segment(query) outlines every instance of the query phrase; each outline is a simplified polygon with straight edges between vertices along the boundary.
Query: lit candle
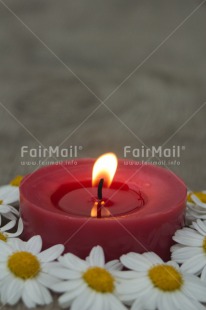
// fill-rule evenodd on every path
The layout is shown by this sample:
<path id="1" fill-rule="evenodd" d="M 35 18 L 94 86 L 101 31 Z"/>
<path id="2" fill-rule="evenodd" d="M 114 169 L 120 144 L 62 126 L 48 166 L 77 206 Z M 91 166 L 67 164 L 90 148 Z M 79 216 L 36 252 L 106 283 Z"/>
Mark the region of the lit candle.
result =
<path id="1" fill-rule="evenodd" d="M 153 165 L 140 164 L 134 161 L 132 165 L 125 165 L 123 160 L 118 160 L 114 154 L 109 153 L 102 156 L 94 163 L 94 159 L 81 159 L 77 161 L 77 165 L 70 165 L 71 162 L 65 162 L 60 165 L 53 165 L 42 168 L 25 178 L 20 187 L 21 200 L 20 205 L 22 217 L 25 224 L 24 238 L 28 238 L 35 234 L 41 234 L 45 247 L 58 243 L 65 243 L 66 250 L 85 258 L 93 246 L 100 245 L 104 248 L 107 260 L 114 259 L 125 253 L 132 251 L 137 252 L 154 251 L 166 260 L 169 256 L 169 250 L 172 243 L 172 236 L 177 229 L 181 228 L 184 223 L 184 217 L 186 194 L 186 188 L 183 182 L 171 172 Z"/>

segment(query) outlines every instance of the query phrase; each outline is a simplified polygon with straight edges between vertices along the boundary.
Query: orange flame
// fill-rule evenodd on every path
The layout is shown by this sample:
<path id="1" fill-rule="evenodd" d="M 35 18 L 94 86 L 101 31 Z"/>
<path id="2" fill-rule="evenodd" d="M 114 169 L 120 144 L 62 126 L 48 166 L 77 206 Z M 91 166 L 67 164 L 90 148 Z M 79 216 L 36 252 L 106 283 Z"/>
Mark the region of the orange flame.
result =
<path id="1" fill-rule="evenodd" d="M 111 184 L 115 174 L 117 167 L 118 161 L 116 155 L 113 153 L 106 153 L 98 158 L 94 164 L 92 174 L 92 186 L 98 186 L 100 179 L 104 178 L 104 185 L 108 188 Z"/>
<path id="2" fill-rule="evenodd" d="M 105 209 L 104 202 L 101 203 L 102 205 L 101 215 L 104 217 L 107 217 L 111 215 L 110 211 L 106 208 Z M 96 218 L 97 216 L 97 214 L 98 202 L 95 202 L 92 208 L 91 213 L 91 217 Z"/>

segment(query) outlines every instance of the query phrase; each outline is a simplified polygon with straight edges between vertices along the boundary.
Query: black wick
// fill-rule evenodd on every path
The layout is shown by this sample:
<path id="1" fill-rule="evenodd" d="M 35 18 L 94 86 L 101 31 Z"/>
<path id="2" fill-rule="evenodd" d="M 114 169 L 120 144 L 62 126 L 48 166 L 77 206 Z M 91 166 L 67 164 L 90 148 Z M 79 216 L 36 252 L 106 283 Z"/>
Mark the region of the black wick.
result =
<path id="1" fill-rule="evenodd" d="M 98 185 L 98 191 L 97 192 L 98 200 L 102 200 L 102 190 L 104 182 L 104 180 L 105 179 L 101 178 Z"/>
<path id="2" fill-rule="evenodd" d="M 101 178 L 98 185 L 97 195 L 98 197 L 97 214 L 97 218 L 101 218 L 102 201 L 102 192 L 104 181 L 104 180 L 105 179 Z"/>

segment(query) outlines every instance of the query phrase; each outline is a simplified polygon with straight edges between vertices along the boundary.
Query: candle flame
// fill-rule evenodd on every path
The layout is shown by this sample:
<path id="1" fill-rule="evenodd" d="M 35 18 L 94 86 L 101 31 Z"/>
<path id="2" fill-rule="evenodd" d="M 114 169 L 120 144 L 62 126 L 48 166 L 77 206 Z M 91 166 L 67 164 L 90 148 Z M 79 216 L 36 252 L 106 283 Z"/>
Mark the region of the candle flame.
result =
<path id="1" fill-rule="evenodd" d="M 93 168 L 92 177 L 92 186 L 98 186 L 100 179 L 104 178 L 104 185 L 108 188 L 111 184 L 115 174 L 117 167 L 118 161 L 116 155 L 113 153 L 106 153 L 99 157 L 94 164 Z"/>
<path id="2" fill-rule="evenodd" d="M 102 205 L 101 215 L 104 217 L 107 217 L 111 215 L 110 211 L 104 206 L 104 202 L 101 203 Z M 96 218 L 97 216 L 97 214 L 98 202 L 95 202 L 92 208 L 91 213 L 91 217 Z"/>

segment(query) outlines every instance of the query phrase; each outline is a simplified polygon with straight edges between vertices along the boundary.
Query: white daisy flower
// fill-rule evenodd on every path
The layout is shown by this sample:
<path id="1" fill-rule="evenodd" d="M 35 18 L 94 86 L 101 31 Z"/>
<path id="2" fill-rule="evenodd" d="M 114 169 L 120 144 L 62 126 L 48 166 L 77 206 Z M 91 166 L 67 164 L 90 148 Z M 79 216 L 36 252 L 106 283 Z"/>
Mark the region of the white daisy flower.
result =
<path id="1" fill-rule="evenodd" d="M 177 262 L 182 264 L 182 270 L 187 271 L 185 272 L 192 273 L 198 275 L 204 270 L 204 274 L 206 271 L 206 222 L 199 219 L 197 221 L 192 223 L 192 228 L 185 227 L 181 230 L 177 230 L 174 236 L 173 235 L 173 240 L 179 243 L 171 247 L 172 255 L 172 259 Z"/>
<path id="2" fill-rule="evenodd" d="M 19 185 L 23 177 L 22 176 L 18 176 L 12 180 L 9 185 L 5 185 L 0 187 L 0 220 L 2 216 L 10 220 L 16 220 L 16 215 L 18 218 L 19 214 L 18 210 L 9 204 L 16 204 L 19 200 Z"/>
<path id="3" fill-rule="evenodd" d="M 19 200 L 19 186 L 23 178 L 23 176 L 16 176 L 8 185 L 4 185 L 0 187 L 0 204 L 5 205 L 9 205 L 15 203 L 17 203 Z"/>
<path id="4" fill-rule="evenodd" d="M 206 191 L 204 190 L 200 192 L 195 192 L 189 191 L 187 197 L 187 219 L 190 221 L 198 218 L 202 219 L 206 219 Z"/>
<path id="5" fill-rule="evenodd" d="M 17 238 L 13 238 L 9 244 L 0 240 L 0 292 L 2 304 L 6 304 L 15 305 L 21 298 L 25 305 L 30 308 L 35 306 L 48 304 L 52 301 L 52 297 L 48 289 L 48 288 L 59 280 L 55 277 L 48 274 L 48 268 L 50 267 L 50 263 L 57 259 L 60 256 L 64 249 L 64 245 L 56 245 L 44 251 L 40 252 L 42 247 L 42 240 L 40 236 L 34 236 L 29 241 L 25 242 Z"/>
<path id="6" fill-rule="evenodd" d="M 198 277 L 190 274 L 184 273 L 177 263 L 171 261 L 164 263 L 161 258 L 152 252 L 142 254 L 132 253 L 122 256 L 120 259 L 124 266 L 133 271 L 133 279 L 129 276 L 126 282 L 125 279 L 118 289 L 120 294 L 121 292 L 120 299 L 125 302 L 129 302 L 134 301 L 130 310 L 138 310 L 142 309 L 153 310 L 157 309 L 162 310 L 181 310 L 179 309 L 195 310 L 204 309 L 204 308 L 199 301 L 206 302 L 205 285 Z"/>
<path id="7" fill-rule="evenodd" d="M 64 294 L 60 296 L 59 301 L 60 306 L 64 308 L 71 307 L 71 310 L 103 310 L 107 309 L 114 310 L 126 310 L 125 306 L 119 301 L 117 289 L 118 279 L 115 275 L 115 270 L 121 270 L 122 266 L 119 260 L 114 260 L 105 264 L 105 259 L 103 249 L 99 246 L 95 246 L 85 261 L 70 253 L 65 254 L 64 256 L 59 258 L 59 267 L 50 269 L 51 274 L 65 280 L 55 284 L 52 288 L 55 292 L 64 293 Z"/>
<path id="8" fill-rule="evenodd" d="M 13 220 L 9 222 L 5 225 L 1 227 L 0 228 L 0 240 L 4 241 L 5 242 L 9 242 L 11 238 L 18 237 L 23 231 L 23 223 L 21 218 L 19 218 L 17 228 L 15 232 L 10 232 L 11 228 L 12 229 L 16 226 L 17 222 L 16 220 Z M 0 226 L 1 224 L 1 218 L 0 220 Z"/>

